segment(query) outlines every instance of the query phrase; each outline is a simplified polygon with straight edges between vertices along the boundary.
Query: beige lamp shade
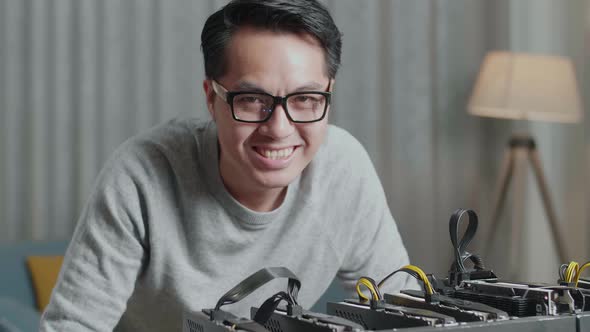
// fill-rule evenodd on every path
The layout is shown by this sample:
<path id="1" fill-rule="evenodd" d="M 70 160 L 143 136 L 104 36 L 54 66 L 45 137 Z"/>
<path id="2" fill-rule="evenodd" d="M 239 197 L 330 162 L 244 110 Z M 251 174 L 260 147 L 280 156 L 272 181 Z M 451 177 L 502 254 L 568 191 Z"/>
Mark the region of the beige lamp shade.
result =
<path id="1" fill-rule="evenodd" d="M 468 106 L 469 113 L 480 116 L 499 118 L 556 122 L 580 122 L 582 115 L 582 108 L 575 75 L 571 61 L 566 57 L 537 55 L 508 52 L 491 52 L 485 57 Z"/>

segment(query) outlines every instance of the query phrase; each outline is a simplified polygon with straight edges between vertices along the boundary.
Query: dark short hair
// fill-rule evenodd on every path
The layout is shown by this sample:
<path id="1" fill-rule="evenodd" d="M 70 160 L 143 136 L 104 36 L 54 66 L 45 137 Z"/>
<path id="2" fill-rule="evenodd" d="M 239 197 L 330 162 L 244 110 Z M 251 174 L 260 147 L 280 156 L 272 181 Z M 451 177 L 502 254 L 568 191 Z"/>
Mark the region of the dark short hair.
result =
<path id="1" fill-rule="evenodd" d="M 204 57 L 205 73 L 208 79 L 216 79 L 224 75 L 226 68 L 226 60 L 225 51 L 234 32 L 241 27 L 248 26 L 282 32 L 303 33 L 308 33 L 319 41 L 324 50 L 327 73 L 330 78 L 334 78 L 340 65 L 341 53 L 341 34 L 328 11 L 322 4 L 315 0 L 233 0 L 225 6 L 210 16 L 205 23 L 201 36 L 201 46 Z"/>

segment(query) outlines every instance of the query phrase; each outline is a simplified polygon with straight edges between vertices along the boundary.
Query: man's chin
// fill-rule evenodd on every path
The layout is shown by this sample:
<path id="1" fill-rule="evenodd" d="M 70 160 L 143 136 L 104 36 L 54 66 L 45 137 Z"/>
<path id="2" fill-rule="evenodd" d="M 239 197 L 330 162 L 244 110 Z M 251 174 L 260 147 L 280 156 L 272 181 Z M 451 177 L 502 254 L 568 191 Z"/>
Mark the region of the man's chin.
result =
<path id="1" fill-rule="evenodd" d="M 289 185 L 296 179 L 296 175 L 290 174 L 277 174 L 274 172 L 275 174 L 266 174 L 255 177 L 261 188 L 267 189 L 269 190 L 285 188 Z"/>

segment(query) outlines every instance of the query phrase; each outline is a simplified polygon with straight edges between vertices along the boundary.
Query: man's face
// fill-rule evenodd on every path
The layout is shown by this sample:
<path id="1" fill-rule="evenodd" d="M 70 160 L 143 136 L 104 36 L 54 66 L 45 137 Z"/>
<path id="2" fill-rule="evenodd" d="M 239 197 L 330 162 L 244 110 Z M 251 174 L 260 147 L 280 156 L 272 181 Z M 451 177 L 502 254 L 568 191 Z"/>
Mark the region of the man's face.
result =
<path id="1" fill-rule="evenodd" d="M 321 121 L 310 123 L 292 123 L 288 118 L 282 106 L 277 105 L 270 119 L 263 123 L 246 123 L 235 121 L 232 117 L 230 106 L 212 91 L 211 81 L 205 80 L 204 87 L 207 97 L 209 110 L 218 128 L 218 136 L 220 148 L 220 172 L 225 184 L 236 199 L 240 200 L 240 196 L 265 192 L 284 188 L 296 178 L 312 159 L 323 141 L 327 126 L 327 116 Z M 246 27 L 235 32 L 226 50 L 227 67 L 225 75 L 216 81 L 229 91 L 246 91 L 259 90 L 277 96 L 281 96 L 298 91 L 326 91 L 331 82 L 326 73 L 324 53 L 319 43 L 309 35 L 276 32 Z"/>

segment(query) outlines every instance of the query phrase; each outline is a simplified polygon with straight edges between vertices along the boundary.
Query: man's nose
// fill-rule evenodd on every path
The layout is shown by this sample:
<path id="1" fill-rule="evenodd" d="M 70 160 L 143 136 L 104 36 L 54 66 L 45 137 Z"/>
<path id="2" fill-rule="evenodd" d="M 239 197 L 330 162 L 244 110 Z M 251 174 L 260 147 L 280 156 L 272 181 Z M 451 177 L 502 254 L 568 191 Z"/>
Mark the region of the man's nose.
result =
<path id="1" fill-rule="evenodd" d="M 276 139 L 279 139 L 290 136 L 294 130 L 294 125 L 289 119 L 287 115 L 286 111 L 281 104 L 277 104 L 274 109 L 270 118 L 265 122 L 261 124 L 260 129 L 261 133 Z"/>

